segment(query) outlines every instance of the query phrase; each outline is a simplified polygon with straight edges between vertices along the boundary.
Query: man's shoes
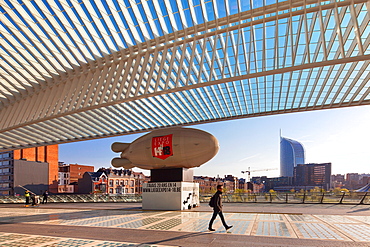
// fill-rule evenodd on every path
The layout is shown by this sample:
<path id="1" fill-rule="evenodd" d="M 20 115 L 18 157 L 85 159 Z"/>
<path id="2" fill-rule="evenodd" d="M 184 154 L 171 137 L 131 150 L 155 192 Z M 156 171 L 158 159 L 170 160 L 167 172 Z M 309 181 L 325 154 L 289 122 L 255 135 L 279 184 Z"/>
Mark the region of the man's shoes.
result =
<path id="1" fill-rule="evenodd" d="M 227 226 L 226 229 L 227 230 L 232 228 L 234 226 Z"/>
<path id="2" fill-rule="evenodd" d="M 208 228 L 209 231 L 214 231 L 216 230 L 212 228 Z"/>

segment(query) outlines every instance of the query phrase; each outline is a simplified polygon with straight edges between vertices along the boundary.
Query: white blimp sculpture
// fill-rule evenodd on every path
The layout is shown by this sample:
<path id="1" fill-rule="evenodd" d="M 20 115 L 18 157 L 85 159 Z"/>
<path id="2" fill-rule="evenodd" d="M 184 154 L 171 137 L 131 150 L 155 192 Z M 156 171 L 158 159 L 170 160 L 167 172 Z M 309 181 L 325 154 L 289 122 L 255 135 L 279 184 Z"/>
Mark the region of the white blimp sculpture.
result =
<path id="1" fill-rule="evenodd" d="M 195 129 L 179 127 L 153 131 L 137 139 L 131 143 L 113 143 L 111 147 L 114 152 L 121 153 L 120 158 L 116 158 L 112 159 L 112 166 L 128 169 L 135 167 L 151 170 L 151 181 L 143 185 L 143 200 L 142 205 L 143 209 L 160 210 L 178 210 L 189 209 L 199 205 L 199 184 L 193 182 L 193 171 L 189 168 L 198 167 L 211 159 L 217 154 L 219 147 L 217 139 L 212 135 L 206 132 Z"/>

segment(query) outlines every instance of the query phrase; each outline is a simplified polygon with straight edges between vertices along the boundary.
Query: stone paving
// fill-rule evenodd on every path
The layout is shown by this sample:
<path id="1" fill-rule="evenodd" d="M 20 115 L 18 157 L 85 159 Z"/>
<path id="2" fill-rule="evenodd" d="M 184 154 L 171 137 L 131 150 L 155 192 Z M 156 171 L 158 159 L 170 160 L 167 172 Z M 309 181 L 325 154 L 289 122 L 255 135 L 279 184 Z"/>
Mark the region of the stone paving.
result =
<path id="1" fill-rule="evenodd" d="M 154 230 L 184 232 L 196 232 L 207 233 L 208 223 L 212 213 L 208 212 L 182 211 L 151 211 L 129 210 L 86 210 L 64 209 L 20 208 L 1 208 L 0 223 L 22 223 L 52 225 L 116 228 L 124 228 Z M 370 216 L 345 215 L 295 214 L 249 213 L 224 213 L 227 224 L 235 226 L 226 232 L 218 217 L 214 223 L 215 233 L 235 235 L 261 236 L 303 239 L 336 240 L 351 242 L 370 243 Z M 41 246 L 129 246 L 140 246 L 133 243 L 122 243 L 102 241 L 96 241 L 80 239 L 54 238 L 39 236 L 23 235 L 20 240 L 18 234 L 1 233 L 0 238 L 0 246 L 31 246 L 24 243 L 37 243 Z"/>
<path id="2" fill-rule="evenodd" d="M 153 245 L 139 244 L 123 242 L 101 241 L 97 240 L 81 239 L 70 238 L 52 237 L 48 237 L 37 235 L 23 234 L 1 233 L 0 231 L 0 247 L 26 247 L 30 246 L 51 247 L 67 247 L 65 246 L 74 247 L 130 247 L 134 246 L 143 247 L 171 247 L 166 245 Z"/>

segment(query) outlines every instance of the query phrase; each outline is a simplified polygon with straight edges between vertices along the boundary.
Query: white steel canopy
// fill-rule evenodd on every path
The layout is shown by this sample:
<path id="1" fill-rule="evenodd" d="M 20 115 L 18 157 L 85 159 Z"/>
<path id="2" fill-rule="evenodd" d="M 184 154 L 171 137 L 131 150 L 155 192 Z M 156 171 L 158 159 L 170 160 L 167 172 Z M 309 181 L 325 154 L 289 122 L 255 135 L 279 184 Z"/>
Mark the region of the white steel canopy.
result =
<path id="1" fill-rule="evenodd" d="M 255 1 L 249 0 L 17 0 L 0 0 L 1 19 L 0 24 L 1 51 L 0 78 L 0 150 L 6 150 L 99 138 L 146 131 L 159 128 L 265 115 L 370 104 L 370 0 L 292 0 L 288 1 L 274 0 Z"/>

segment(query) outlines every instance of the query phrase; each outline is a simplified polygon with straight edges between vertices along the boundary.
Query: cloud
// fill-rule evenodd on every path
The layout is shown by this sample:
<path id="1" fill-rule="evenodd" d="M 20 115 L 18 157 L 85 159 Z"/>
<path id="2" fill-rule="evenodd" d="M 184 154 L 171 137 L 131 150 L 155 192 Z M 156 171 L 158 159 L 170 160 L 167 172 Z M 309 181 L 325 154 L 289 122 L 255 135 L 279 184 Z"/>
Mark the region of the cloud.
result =
<path id="1" fill-rule="evenodd" d="M 258 154 L 247 157 L 240 160 L 238 161 L 240 162 L 250 159 L 260 156 L 260 153 L 258 153 Z"/>

